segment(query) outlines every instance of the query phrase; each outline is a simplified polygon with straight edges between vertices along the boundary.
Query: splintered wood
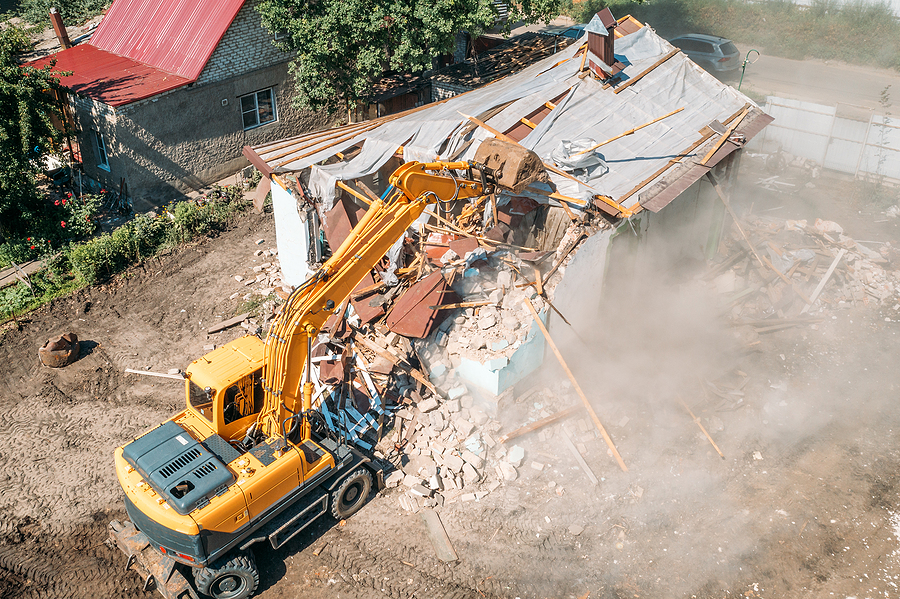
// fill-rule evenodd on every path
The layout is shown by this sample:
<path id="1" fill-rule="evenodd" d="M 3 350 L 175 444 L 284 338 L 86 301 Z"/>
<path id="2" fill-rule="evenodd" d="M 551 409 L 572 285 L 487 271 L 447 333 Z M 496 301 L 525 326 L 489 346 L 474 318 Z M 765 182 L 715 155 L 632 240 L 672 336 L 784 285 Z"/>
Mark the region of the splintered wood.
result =
<path id="1" fill-rule="evenodd" d="M 555 356 L 563 368 L 597 428 L 620 467 L 626 473 L 628 469 L 612 440 L 603 426 L 589 401 L 584 394 L 580 386 L 565 361 L 529 299 L 525 298 L 525 303 Z"/>
<path id="2" fill-rule="evenodd" d="M 759 333 L 769 333 L 791 327 L 815 324 L 823 320 L 808 315 L 835 308 L 842 304 L 851 305 L 893 302 L 897 292 L 892 273 L 884 269 L 889 263 L 898 259 L 897 251 L 890 245 L 873 242 L 858 242 L 845 235 L 839 224 L 829 221 L 817 220 L 811 224 L 804 220 L 789 220 L 749 214 L 741 218 L 733 210 L 724 188 L 710 172 L 709 179 L 733 220 L 732 236 L 726 235 L 719 245 L 719 252 L 727 254 L 703 277 L 720 293 L 724 310 L 730 313 L 736 325 L 753 327 Z"/>

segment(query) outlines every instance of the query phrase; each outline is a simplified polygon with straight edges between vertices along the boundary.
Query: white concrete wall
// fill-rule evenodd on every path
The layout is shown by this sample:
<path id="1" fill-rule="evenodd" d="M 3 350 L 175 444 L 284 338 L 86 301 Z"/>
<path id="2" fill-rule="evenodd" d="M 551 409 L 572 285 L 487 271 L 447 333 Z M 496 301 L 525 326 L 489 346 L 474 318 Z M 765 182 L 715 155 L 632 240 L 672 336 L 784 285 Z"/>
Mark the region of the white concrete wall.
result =
<path id="1" fill-rule="evenodd" d="M 273 181 L 271 187 L 272 199 L 275 219 L 277 248 L 284 282 L 295 287 L 301 284 L 312 274 L 307 262 L 309 249 L 309 235 L 307 223 L 299 214 L 295 200 L 289 191 L 280 186 L 277 182 Z"/>

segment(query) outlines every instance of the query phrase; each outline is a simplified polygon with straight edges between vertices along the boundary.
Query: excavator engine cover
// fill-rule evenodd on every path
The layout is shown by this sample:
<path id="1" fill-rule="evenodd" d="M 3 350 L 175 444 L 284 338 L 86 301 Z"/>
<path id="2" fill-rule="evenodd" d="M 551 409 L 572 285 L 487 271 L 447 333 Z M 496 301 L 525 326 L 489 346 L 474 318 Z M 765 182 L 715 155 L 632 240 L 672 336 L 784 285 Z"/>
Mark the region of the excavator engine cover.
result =
<path id="1" fill-rule="evenodd" d="M 517 194 L 522 192 L 530 183 L 541 180 L 546 181 L 547 177 L 545 168 L 539 156 L 533 152 L 521 146 L 494 138 L 490 138 L 484 141 L 478 148 L 474 157 L 474 161 L 494 170 L 498 186 Z"/>

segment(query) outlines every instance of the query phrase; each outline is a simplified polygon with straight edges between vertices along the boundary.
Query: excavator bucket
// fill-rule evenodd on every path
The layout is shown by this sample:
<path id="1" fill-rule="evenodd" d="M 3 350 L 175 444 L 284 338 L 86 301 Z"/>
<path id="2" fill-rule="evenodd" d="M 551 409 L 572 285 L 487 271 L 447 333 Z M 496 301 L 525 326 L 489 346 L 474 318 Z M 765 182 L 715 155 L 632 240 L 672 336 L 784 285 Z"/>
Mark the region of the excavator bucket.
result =
<path id="1" fill-rule="evenodd" d="M 548 179 L 543 163 L 538 155 L 520 145 L 494 138 L 490 138 L 484 141 L 478 148 L 474 157 L 474 161 L 494 170 L 498 186 L 514 193 L 520 193 L 531 183 L 538 181 L 547 181 Z"/>

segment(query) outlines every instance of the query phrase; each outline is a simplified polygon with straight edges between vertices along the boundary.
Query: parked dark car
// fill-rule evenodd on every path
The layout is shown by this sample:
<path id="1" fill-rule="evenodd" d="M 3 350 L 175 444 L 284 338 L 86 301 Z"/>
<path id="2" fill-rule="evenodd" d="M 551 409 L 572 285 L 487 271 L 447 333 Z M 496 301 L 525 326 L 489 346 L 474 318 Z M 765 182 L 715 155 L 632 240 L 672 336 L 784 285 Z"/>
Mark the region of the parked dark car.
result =
<path id="1" fill-rule="evenodd" d="M 725 38 L 701 34 L 689 34 L 674 38 L 669 42 L 674 46 L 680 49 L 692 60 L 698 65 L 717 77 L 723 79 L 735 77 L 741 66 L 740 53 L 732 42 Z"/>
<path id="2" fill-rule="evenodd" d="M 579 39 L 584 34 L 584 30 L 587 24 L 577 24 L 566 27 L 557 27 L 540 31 L 539 34 L 558 37 L 563 37 L 575 40 Z"/>

